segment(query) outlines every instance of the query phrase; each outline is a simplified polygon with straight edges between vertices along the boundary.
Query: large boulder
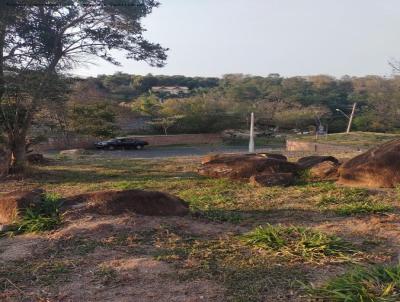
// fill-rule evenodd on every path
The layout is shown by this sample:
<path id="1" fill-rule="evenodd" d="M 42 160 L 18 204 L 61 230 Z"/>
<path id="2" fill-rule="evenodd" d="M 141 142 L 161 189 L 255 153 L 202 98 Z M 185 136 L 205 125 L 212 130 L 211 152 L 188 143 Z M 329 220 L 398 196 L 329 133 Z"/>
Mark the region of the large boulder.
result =
<path id="1" fill-rule="evenodd" d="M 220 155 L 204 163 L 198 170 L 199 174 L 212 177 L 225 177 L 233 179 L 247 179 L 254 175 L 265 173 L 267 174 L 276 173 L 296 173 L 298 170 L 298 166 L 294 163 L 283 160 L 267 157 L 262 155 L 254 154 L 235 155 L 229 154 L 231 155 Z"/>
<path id="2" fill-rule="evenodd" d="M 181 199 L 167 193 L 155 191 L 129 190 L 125 190 L 121 191 L 103 191 L 83 194 L 71 197 L 65 200 L 66 206 L 77 205 L 79 204 L 85 206 L 79 210 L 105 215 L 117 215 L 132 212 L 138 214 L 152 216 L 182 216 L 189 213 L 189 207 L 187 203 Z"/>
<path id="3" fill-rule="evenodd" d="M 336 164 L 339 164 L 339 160 L 336 158 L 332 156 L 308 156 L 306 157 L 300 158 L 297 162 L 300 168 L 304 170 L 309 169 L 323 162 L 330 161 L 328 162 L 332 162 Z"/>
<path id="4" fill-rule="evenodd" d="M 0 178 L 6 176 L 8 173 L 11 159 L 11 155 L 10 152 L 8 152 L 0 148 Z"/>
<path id="5" fill-rule="evenodd" d="M 257 155 L 262 156 L 267 158 L 276 159 L 280 160 L 287 161 L 287 157 L 281 154 L 273 153 L 257 153 Z"/>
<path id="6" fill-rule="evenodd" d="M 249 180 L 251 185 L 258 186 L 287 186 L 291 185 L 295 182 L 295 178 L 293 173 L 262 173 L 264 174 L 259 174 L 251 176 Z"/>
<path id="7" fill-rule="evenodd" d="M 324 161 L 315 165 L 309 169 L 309 180 L 319 181 L 328 180 L 338 180 L 339 176 L 339 174 L 338 170 L 341 164 L 330 161 Z"/>
<path id="8" fill-rule="evenodd" d="M 23 212 L 27 208 L 31 208 L 40 203 L 42 198 L 43 190 L 37 189 L 38 190 L 17 191 L 5 194 L 0 197 L 0 224 L 9 224 L 18 219 L 18 218 Z"/>
<path id="9" fill-rule="evenodd" d="M 214 160 L 221 158 L 227 158 L 229 157 L 234 158 L 238 156 L 237 154 L 210 154 L 212 155 L 208 155 L 202 158 L 201 163 L 204 164 L 208 163 Z M 258 153 L 254 154 L 246 154 L 246 156 L 260 156 L 265 158 L 276 159 L 287 161 L 287 157 L 281 154 L 273 153 Z"/>
<path id="10" fill-rule="evenodd" d="M 394 140 L 371 149 L 366 152 L 355 157 L 344 163 L 339 169 L 340 177 L 338 183 L 351 186 L 372 187 L 394 187 L 400 184 L 400 140 Z"/>

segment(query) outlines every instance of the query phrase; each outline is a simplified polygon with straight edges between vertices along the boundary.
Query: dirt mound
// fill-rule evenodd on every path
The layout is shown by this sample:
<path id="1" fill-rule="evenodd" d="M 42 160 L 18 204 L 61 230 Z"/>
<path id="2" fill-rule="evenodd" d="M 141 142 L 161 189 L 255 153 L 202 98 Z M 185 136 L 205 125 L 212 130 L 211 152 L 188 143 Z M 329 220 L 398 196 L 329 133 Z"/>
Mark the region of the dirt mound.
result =
<path id="1" fill-rule="evenodd" d="M 85 203 L 84 211 L 92 212 L 104 215 L 118 215 L 123 213 L 132 212 L 143 215 L 154 216 L 182 216 L 188 214 L 189 210 L 188 204 L 179 198 L 163 192 L 135 190 L 126 190 L 124 191 L 105 191 L 83 194 L 72 197 L 65 200 L 67 205 L 71 205 Z"/>
<path id="2" fill-rule="evenodd" d="M 400 140 L 395 140 L 371 149 L 366 152 L 355 157 L 342 165 L 339 170 L 340 177 L 338 182 L 341 184 L 353 186 L 378 187 L 394 187 L 400 184 Z"/>
<path id="3" fill-rule="evenodd" d="M 323 162 L 328 161 L 335 163 L 335 164 L 339 164 L 339 160 L 336 158 L 332 156 L 309 156 L 301 158 L 297 161 L 297 163 L 301 169 L 309 169 Z"/>
<path id="4" fill-rule="evenodd" d="M 220 155 L 203 164 L 198 170 L 199 174 L 212 177 L 225 177 L 233 179 L 247 179 L 254 175 L 265 173 L 296 173 L 298 170 L 298 166 L 294 163 L 283 160 L 271 158 L 262 155 L 254 154 L 246 154 L 244 155 Z"/>
<path id="5" fill-rule="evenodd" d="M 0 197 L 0 224 L 9 224 L 13 222 L 21 213 L 25 209 L 29 207 L 33 207 L 33 206 L 41 201 L 43 190 L 38 189 L 31 191 L 17 191 L 11 192 Z"/>

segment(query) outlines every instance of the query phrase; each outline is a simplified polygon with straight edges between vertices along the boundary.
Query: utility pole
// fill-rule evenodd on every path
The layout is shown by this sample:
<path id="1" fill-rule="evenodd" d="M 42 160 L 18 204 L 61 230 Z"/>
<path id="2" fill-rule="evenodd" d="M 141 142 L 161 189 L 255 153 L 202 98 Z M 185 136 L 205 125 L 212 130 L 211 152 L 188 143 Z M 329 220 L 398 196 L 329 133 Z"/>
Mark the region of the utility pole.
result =
<path id="1" fill-rule="evenodd" d="M 354 116 L 357 103 L 354 103 L 353 106 L 351 114 L 349 118 L 349 121 L 346 133 L 349 134 L 350 132 L 353 119 Z"/>
<path id="2" fill-rule="evenodd" d="M 249 148 L 249 153 L 253 153 L 255 152 L 254 139 L 254 114 L 252 111 L 251 115 L 250 130 Z"/>

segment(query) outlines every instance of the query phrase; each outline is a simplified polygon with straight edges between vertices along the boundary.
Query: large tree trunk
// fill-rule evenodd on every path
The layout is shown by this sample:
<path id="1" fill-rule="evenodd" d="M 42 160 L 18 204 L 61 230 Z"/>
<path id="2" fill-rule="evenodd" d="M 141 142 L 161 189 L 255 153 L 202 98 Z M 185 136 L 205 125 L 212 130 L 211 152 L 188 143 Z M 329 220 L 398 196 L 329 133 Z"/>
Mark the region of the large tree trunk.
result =
<path id="1" fill-rule="evenodd" d="M 15 174 L 24 172 L 26 165 L 26 134 L 22 134 L 17 137 L 13 137 L 12 141 L 9 141 L 9 147 L 11 151 L 11 158 L 10 173 Z"/>
<path id="2" fill-rule="evenodd" d="M 4 91 L 4 61 L 5 33 L 6 28 L 5 25 L 1 19 L 3 19 L 1 13 L 0 15 L 0 61 L 0 99 L 2 98 Z"/>

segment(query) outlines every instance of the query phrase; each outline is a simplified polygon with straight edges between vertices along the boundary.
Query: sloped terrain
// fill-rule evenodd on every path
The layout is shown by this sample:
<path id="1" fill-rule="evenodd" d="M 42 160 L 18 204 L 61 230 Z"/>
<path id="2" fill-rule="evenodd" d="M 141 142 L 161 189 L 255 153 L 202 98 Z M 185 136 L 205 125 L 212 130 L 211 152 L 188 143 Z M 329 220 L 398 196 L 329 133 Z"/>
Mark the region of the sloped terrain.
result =
<path id="1" fill-rule="evenodd" d="M 0 184 L 0 192 L 6 193 L 15 190 L 41 188 L 47 192 L 60 194 L 64 198 L 100 191 L 141 190 L 162 191 L 175 195 L 189 203 L 190 213 L 184 216 L 148 216 L 131 213 L 107 213 L 67 210 L 62 216 L 61 223 L 56 230 L 10 237 L 3 233 L 0 242 L 0 301 L 243 301 L 308 301 L 307 291 L 301 284 L 313 284 L 317 286 L 357 265 L 392 264 L 397 263 L 400 243 L 400 213 L 398 209 L 398 192 L 392 189 L 378 190 L 343 188 L 331 182 L 299 183 L 289 187 L 254 187 L 246 183 L 222 178 L 214 179 L 197 175 L 197 169 L 202 158 L 188 158 L 157 160 L 106 159 L 94 156 L 83 156 L 77 159 L 55 159 L 51 165 L 36 166 L 25 180 L 10 179 Z M 326 243 L 327 248 L 322 248 L 318 240 Z"/>

